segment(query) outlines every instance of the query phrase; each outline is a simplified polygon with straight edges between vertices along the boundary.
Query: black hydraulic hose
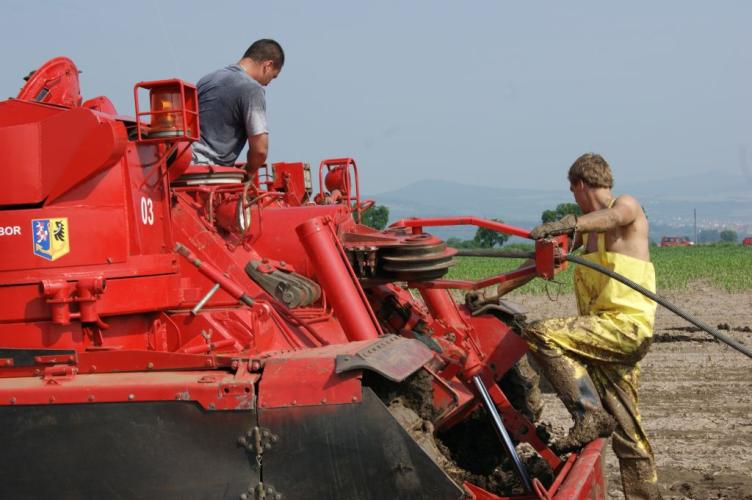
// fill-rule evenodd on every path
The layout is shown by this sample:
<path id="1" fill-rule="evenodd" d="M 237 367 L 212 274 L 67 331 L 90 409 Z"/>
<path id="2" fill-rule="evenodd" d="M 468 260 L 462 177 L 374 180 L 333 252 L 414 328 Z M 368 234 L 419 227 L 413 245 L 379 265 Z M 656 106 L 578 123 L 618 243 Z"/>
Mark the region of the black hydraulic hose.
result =
<path id="1" fill-rule="evenodd" d="M 532 492 L 532 487 L 529 476 L 514 446 L 513 442 L 506 429 L 495 405 L 485 385 L 480 377 L 476 375 L 471 378 L 481 398 L 482 402 L 490 416 L 496 432 L 503 444 L 508 454 L 511 458 L 526 493 Z"/>
<path id="2" fill-rule="evenodd" d="M 581 257 L 570 254 L 565 257 L 568 261 L 590 268 L 606 275 L 626 285 L 662 305 L 682 318 L 700 328 L 731 347 L 744 354 L 748 357 L 752 358 L 752 350 L 741 344 L 729 336 L 724 334 L 701 321 L 699 321 L 661 297 L 625 277 L 606 268 Z"/>
<path id="3" fill-rule="evenodd" d="M 571 262 L 590 268 L 606 275 L 626 285 L 660 304 L 682 318 L 752 359 L 752 350 L 728 336 L 706 324 L 696 319 L 661 297 L 625 277 L 606 268 L 581 257 L 569 253 L 564 258 Z M 457 256 L 516 258 L 535 258 L 535 252 L 506 251 L 497 249 L 458 249 Z"/>

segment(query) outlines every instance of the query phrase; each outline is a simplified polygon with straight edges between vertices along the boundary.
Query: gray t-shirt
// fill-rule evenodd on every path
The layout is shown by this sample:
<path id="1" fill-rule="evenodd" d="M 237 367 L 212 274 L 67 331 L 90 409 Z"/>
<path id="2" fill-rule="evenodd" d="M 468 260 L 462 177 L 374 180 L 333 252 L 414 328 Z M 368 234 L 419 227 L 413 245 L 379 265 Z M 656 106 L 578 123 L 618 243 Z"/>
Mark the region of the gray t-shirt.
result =
<path id="1" fill-rule="evenodd" d="M 200 79 L 197 86 L 199 104 L 200 134 L 200 141 L 193 144 L 193 164 L 210 164 L 230 166 L 234 164 L 246 143 L 249 136 L 268 133 L 266 114 L 265 89 L 245 72 L 240 65 L 231 65 L 213 72 Z"/>

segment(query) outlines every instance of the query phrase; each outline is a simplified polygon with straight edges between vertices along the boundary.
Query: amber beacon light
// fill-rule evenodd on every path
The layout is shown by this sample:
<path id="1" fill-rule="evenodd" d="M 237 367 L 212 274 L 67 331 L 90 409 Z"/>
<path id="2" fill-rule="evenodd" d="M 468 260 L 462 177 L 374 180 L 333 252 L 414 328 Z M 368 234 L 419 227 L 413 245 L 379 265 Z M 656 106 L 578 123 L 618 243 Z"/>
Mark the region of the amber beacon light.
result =
<path id="1" fill-rule="evenodd" d="M 199 134 L 197 95 L 195 86 L 178 79 L 163 80 L 137 83 L 134 88 L 135 109 L 136 113 L 138 141 L 147 143 L 162 142 L 169 142 L 183 140 L 198 140 Z M 149 110 L 142 110 L 139 105 L 139 88 L 149 92 Z"/>

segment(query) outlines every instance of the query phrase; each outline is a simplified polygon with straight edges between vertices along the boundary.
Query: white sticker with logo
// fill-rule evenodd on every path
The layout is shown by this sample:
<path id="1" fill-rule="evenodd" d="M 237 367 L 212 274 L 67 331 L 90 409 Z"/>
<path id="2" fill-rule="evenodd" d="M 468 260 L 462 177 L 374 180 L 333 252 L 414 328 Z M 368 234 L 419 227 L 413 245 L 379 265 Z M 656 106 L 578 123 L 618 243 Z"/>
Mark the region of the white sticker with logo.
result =
<path id="1" fill-rule="evenodd" d="M 17 226 L 0 226 L 0 237 L 5 236 L 21 236 L 21 227 L 16 225 Z"/>

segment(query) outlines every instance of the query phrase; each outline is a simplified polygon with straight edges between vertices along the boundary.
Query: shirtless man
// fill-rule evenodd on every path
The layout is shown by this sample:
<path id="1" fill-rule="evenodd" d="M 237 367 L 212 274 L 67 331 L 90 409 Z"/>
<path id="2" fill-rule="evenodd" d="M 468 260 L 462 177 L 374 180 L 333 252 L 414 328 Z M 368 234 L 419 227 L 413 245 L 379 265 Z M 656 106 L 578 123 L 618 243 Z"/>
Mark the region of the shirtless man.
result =
<path id="1" fill-rule="evenodd" d="M 567 436 L 554 443 L 553 447 L 562 453 L 576 450 L 596 438 L 613 436 L 613 449 L 620 462 L 623 489 L 627 499 L 659 498 L 654 456 L 639 417 L 637 393 L 640 361 L 651 345 L 656 303 L 613 279 L 583 266 L 574 268 L 574 286 L 580 316 L 544 320 L 528 323 L 523 332 L 533 356 L 573 417 L 574 425 Z M 648 222 L 638 201 L 630 195 L 613 196 L 613 178 L 609 164 L 598 154 L 585 154 L 578 158 L 568 171 L 570 189 L 583 213 L 580 217 L 569 215 L 558 221 L 542 224 L 533 229 L 530 237 L 538 239 L 566 233 L 574 236 L 574 248 L 584 247 L 584 258 L 613 270 L 651 291 L 655 292 L 655 274 L 649 255 Z M 496 297 L 525 282 L 520 281 L 500 285 Z M 485 296 L 468 302 L 472 307 L 495 298 Z"/>

